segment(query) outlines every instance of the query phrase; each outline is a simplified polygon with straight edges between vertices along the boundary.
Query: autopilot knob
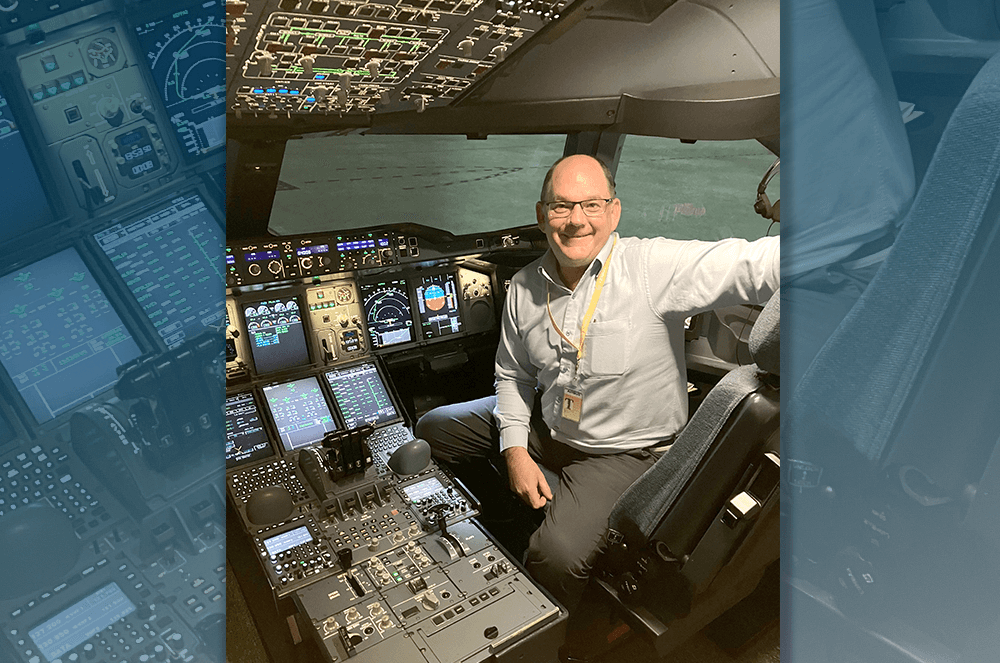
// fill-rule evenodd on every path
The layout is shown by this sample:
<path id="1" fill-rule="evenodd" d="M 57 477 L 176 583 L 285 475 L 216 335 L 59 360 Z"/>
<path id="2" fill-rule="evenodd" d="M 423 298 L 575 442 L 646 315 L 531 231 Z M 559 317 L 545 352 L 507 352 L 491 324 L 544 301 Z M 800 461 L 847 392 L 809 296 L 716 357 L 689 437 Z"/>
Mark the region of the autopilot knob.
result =
<path id="1" fill-rule="evenodd" d="M 124 118 L 124 112 L 120 100 L 115 97 L 104 97 L 99 101 L 97 106 L 99 114 L 113 126 L 119 126 L 122 122 Z"/>
<path id="2" fill-rule="evenodd" d="M 271 260 L 268 264 L 268 271 L 276 275 L 280 274 L 282 270 L 282 265 L 280 261 L 276 260 Z"/>

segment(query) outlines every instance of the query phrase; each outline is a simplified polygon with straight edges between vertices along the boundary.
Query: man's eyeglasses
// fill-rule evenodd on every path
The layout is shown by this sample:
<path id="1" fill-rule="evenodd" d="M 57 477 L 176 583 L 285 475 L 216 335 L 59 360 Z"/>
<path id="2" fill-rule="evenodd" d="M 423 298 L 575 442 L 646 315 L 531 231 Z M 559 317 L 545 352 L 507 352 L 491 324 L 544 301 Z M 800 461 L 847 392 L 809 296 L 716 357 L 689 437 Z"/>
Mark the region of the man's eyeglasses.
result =
<path id="1" fill-rule="evenodd" d="M 543 205 L 547 211 L 550 218 L 564 218 L 570 216 L 574 207 L 579 205 L 586 216 L 595 217 L 602 215 L 613 198 L 606 199 L 592 199 L 581 201 L 543 201 Z"/>

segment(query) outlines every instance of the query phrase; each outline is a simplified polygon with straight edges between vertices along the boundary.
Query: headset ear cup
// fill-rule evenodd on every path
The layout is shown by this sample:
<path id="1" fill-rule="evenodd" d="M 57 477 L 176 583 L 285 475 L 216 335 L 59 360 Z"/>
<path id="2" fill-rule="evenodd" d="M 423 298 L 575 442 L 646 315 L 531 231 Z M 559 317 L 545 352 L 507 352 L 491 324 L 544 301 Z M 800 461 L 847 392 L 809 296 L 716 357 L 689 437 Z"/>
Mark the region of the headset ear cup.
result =
<path id="1" fill-rule="evenodd" d="M 754 204 L 754 211 L 766 219 L 771 219 L 772 208 L 766 193 L 760 191 Z"/>

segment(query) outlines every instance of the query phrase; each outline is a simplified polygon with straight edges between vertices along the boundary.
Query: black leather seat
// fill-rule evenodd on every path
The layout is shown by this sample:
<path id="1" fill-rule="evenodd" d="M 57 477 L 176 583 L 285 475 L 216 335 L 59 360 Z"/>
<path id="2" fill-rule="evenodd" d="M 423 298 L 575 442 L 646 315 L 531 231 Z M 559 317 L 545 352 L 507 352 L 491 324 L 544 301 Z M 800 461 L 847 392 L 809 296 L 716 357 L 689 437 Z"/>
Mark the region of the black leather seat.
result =
<path id="1" fill-rule="evenodd" d="M 750 337 L 750 351 L 756 363 L 734 369 L 713 387 L 669 450 L 621 496 L 610 515 L 608 535 L 609 548 L 595 581 L 633 629 L 651 640 L 662 656 L 753 590 L 769 564 L 779 557 L 778 515 L 777 510 L 780 463 L 779 423 L 780 329 L 780 297 L 776 294 L 760 314 Z"/>

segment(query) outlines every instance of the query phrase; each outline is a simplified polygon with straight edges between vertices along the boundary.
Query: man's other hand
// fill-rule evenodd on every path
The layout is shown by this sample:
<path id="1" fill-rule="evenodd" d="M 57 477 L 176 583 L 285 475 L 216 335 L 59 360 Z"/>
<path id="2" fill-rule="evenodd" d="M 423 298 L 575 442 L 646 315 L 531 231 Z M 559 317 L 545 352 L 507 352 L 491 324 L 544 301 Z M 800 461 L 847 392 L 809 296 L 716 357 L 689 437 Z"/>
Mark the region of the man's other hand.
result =
<path id="1" fill-rule="evenodd" d="M 511 490 L 517 494 L 524 502 L 533 508 L 538 509 L 545 505 L 547 501 L 552 499 L 552 493 L 544 476 L 535 461 L 529 456 L 527 449 L 520 447 L 507 448 L 503 453 L 506 460 Z"/>

